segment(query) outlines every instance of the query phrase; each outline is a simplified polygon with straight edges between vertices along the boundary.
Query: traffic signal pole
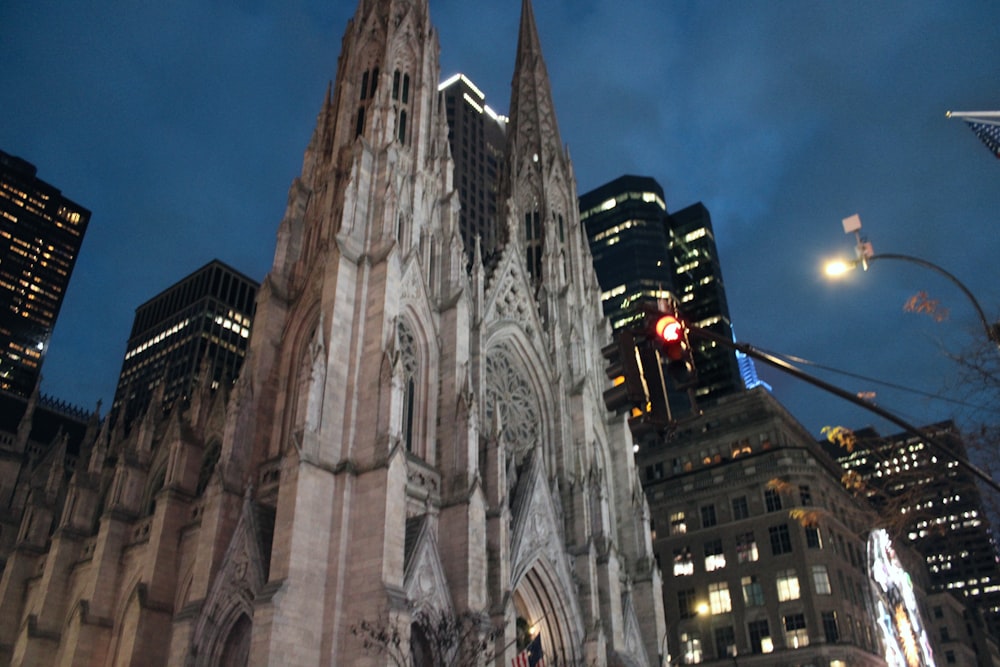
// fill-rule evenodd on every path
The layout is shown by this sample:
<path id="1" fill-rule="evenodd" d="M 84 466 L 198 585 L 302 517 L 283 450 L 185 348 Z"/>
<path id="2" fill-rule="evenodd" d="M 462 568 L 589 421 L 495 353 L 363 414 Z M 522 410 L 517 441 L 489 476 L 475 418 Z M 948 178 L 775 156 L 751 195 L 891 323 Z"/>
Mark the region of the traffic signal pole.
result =
<path id="1" fill-rule="evenodd" d="M 926 442 L 941 455 L 953 460 L 959 465 L 995 491 L 1000 492 L 1000 485 L 988 474 L 968 461 L 955 455 L 942 443 L 922 432 L 915 426 L 872 403 L 864 400 L 847 391 L 813 376 L 801 370 L 779 358 L 759 350 L 748 344 L 734 341 L 706 329 L 688 325 L 688 331 L 691 336 L 711 341 L 726 348 L 738 351 L 863 408 L 887 420 Z"/>

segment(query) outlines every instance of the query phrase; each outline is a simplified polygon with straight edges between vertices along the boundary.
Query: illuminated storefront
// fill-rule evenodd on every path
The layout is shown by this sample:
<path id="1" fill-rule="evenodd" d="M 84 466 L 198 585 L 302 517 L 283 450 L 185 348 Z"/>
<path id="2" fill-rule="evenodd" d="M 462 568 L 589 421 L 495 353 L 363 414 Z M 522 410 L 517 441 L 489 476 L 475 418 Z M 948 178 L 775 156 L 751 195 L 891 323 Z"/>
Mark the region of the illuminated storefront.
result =
<path id="1" fill-rule="evenodd" d="M 877 529 L 869 536 L 867 549 L 872 595 L 872 615 L 882 636 L 887 664 L 891 667 L 931 667 L 935 665 L 930 645 L 916 600 L 914 589 L 910 576 L 900 564 L 888 534 L 884 529 Z"/>

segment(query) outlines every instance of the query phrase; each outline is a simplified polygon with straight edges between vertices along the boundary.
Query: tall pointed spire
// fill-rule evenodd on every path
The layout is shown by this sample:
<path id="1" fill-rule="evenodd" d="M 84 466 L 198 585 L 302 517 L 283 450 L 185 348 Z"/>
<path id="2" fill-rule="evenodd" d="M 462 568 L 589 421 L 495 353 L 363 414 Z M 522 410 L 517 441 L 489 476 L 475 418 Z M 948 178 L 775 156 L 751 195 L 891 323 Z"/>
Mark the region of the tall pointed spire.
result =
<path id="1" fill-rule="evenodd" d="M 506 163 L 501 177 L 500 200 L 505 208 L 508 241 L 519 238 L 527 269 L 538 296 L 545 292 L 555 292 L 564 288 L 566 271 L 561 258 L 566 256 L 566 245 L 573 242 L 572 224 L 566 224 L 576 213 L 575 187 L 568 155 L 561 143 L 548 76 L 530 0 L 522 0 L 522 10 L 512 89 L 506 151 Z"/>
<path id="2" fill-rule="evenodd" d="M 543 57 L 531 0 L 522 0 L 522 7 L 510 109 L 510 128 L 507 133 L 522 154 L 526 154 L 532 158 L 554 157 L 553 153 L 562 155 L 561 145 L 551 93 L 551 86 Z"/>

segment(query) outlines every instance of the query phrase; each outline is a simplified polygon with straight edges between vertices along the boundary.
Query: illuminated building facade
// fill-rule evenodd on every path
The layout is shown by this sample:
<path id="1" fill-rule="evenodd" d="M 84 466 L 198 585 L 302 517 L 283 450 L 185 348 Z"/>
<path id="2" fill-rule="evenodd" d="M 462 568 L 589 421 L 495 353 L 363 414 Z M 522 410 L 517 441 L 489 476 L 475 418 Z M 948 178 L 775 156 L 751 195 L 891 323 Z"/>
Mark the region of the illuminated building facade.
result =
<path id="1" fill-rule="evenodd" d="M 845 490 L 840 481 L 841 470 L 798 422 L 763 387 L 724 397 L 674 433 L 668 446 L 656 443 L 642 444 L 636 454 L 654 523 L 653 548 L 664 575 L 664 605 L 668 622 L 668 645 L 674 664 L 732 665 L 734 656 L 740 665 L 843 667 L 885 666 L 876 620 L 869 613 L 869 580 L 866 570 L 866 537 L 875 513 Z"/>
<path id="2" fill-rule="evenodd" d="M 232 382 L 237 376 L 247 351 L 258 283 L 215 259 L 137 308 L 113 403 L 113 411 L 124 411 L 126 424 L 145 409 L 154 391 L 162 392 L 163 405 L 170 405 L 176 398 L 187 396 L 200 373 L 210 373 L 213 386 Z"/>
<path id="3" fill-rule="evenodd" d="M 954 641 L 965 642 L 974 641 L 980 614 L 994 640 L 1000 636 L 1000 569 L 996 547 L 974 477 L 922 439 L 906 432 L 884 437 L 870 427 L 855 432 L 854 448 L 849 452 L 831 443 L 823 444 L 845 470 L 856 473 L 869 488 L 869 496 L 885 521 L 925 559 L 932 592 L 952 592 L 964 599 L 971 612 L 969 626 L 974 636 L 955 636 Z M 920 429 L 963 460 L 968 455 L 954 422 L 944 421 Z"/>
<path id="4" fill-rule="evenodd" d="M 615 331 L 638 319 L 644 305 L 655 304 L 658 298 L 676 298 L 682 316 L 691 323 L 730 339 L 733 335 L 720 264 L 710 217 L 706 208 L 700 202 L 668 215 L 662 187 L 652 178 L 626 175 L 580 196 L 581 219 L 585 227 L 602 292 L 603 308 Z M 719 398 L 758 384 L 753 364 L 746 358 L 741 365 L 734 350 L 691 339 L 699 380 L 693 391 L 699 406 L 709 405 Z M 672 396 L 669 401 L 675 414 L 683 414 L 689 405 L 686 395 Z"/>
<path id="5" fill-rule="evenodd" d="M 25 397 L 30 395 L 38 380 L 41 366 L 91 215 L 90 211 L 64 197 L 59 190 L 36 177 L 36 166 L 0 150 L 0 389 Z"/>
<path id="6" fill-rule="evenodd" d="M 669 215 L 670 249 L 675 286 L 682 313 L 693 324 L 731 340 L 734 336 L 711 218 L 707 209 L 700 202 Z M 719 397 L 743 390 L 745 386 L 735 351 L 703 341 L 692 341 L 698 375 L 698 384 L 694 391 L 700 405 L 709 404 Z M 743 363 L 755 379 L 752 362 L 747 358 Z"/>
<path id="7" fill-rule="evenodd" d="M 468 260 L 473 261 L 477 239 L 484 257 L 492 257 L 499 247 L 500 241 L 497 220 L 498 209 L 497 192 L 500 170 L 504 160 L 506 118 L 495 113 L 485 102 L 485 95 L 475 84 L 462 74 L 456 74 L 439 85 L 439 92 L 444 98 L 446 116 L 448 124 L 448 139 L 454 164 L 454 182 L 461 206 L 459 213 L 459 226 Z"/>
<path id="8" fill-rule="evenodd" d="M 580 196 L 580 216 L 588 238 L 595 270 L 602 290 L 602 306 L 615 332 L 641 316 L 640 310 L 643 305 L 656 305 L 657 299 L 673 297 L 673 282 L 669 251 L 670 243 L 669 230 L 665 224 L 666 208 L 663 190 L 653 178 L 625 175 Z"/>

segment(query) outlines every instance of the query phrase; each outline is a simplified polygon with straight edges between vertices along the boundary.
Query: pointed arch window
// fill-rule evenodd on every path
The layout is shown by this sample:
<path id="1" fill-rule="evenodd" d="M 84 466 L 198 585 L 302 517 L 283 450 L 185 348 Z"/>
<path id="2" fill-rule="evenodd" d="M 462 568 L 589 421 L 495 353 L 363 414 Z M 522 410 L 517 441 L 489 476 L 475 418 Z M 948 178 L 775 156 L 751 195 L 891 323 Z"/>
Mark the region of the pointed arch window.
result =
<path id="1" fill-rule="evenodd" d="M 166 466 L 164 462 L 150 477 L 144 494 L 140 511 L 140 516 L 144 517 L 153 515 L 156 508 L 157 496 L 164 486 L 166 478 Z"/>
<path id="2" fill-rule="evenodd" d="M 379 73 L 379 69 L 376 67 L 370 70 L 366 70 L 362 73 L 359 96 L 361 102 L 358 108 L 356 118 L 356 137 L 364 133 L 366 111 L 368 106 L 374 97 L 376 92 Z"/>
<path id="3" fill-rule="evenodd" d="M 219 441 L 213 439 L 204 452 L 196 488 L 196 496 L 201 496 L 207 487 L 221 455 L 221 445 Z"/>
<path id="4" fill-rule="evenodd" d="M 525 240 L 527 268 L 532 279 L 536 283 L 540 282 L 542 271 L 542 256 L 543 238 L 541 221 L 539 211 L 536 209 L 525 214 L 524 224 L 525 228 Z"/>
<path id="5" fill-rule="evenodd" d="M 415 397 L 416 385 L 413 377 L 409 377 L 407 381 L 404 392 L 403 409 L 404 409 L 403 420 L 403 438 L 407 452 L 414 452 L 414 428 L 415 406 Z"/>
<path id="6" fill-rule="evenodd" d="M 398 138 L 401 144 L 406 142 L 406 132 L 407 114 L 405 110 L 401 110 L 399 114 L 398 131 Z"/>
<path id="7" fill-rule="evenodd" d="M 404 145 L 407 141 L 407 111 L 406 107 L 409 102 L 409 96 L 410 78 L 408 74 L 396 69 L 393 74 L 391 97 L 397 104 L 398 113 L 396 126 L 397 128 L 397 139 Z"/>
<path id="8" fill-rule="evenodd" d="M 252 623 L 251 619 L 244 613 L 239 617 L 230 630 L 223 646 L 219 662 L 220 667 L 242 667 L 248 664 L 250 655 Z"/>
<path id="9" fill-rule="evenodd" d="M 403 388 L 401 422 L 400 426 L 403 443 L 407 451 L 419 455 L 423 454 L 418 444 L 417 427 L 417 409 L 419 378 L 419 365 L 415 337 L 404 321 L 400 321 L 397 327 Z"/>

